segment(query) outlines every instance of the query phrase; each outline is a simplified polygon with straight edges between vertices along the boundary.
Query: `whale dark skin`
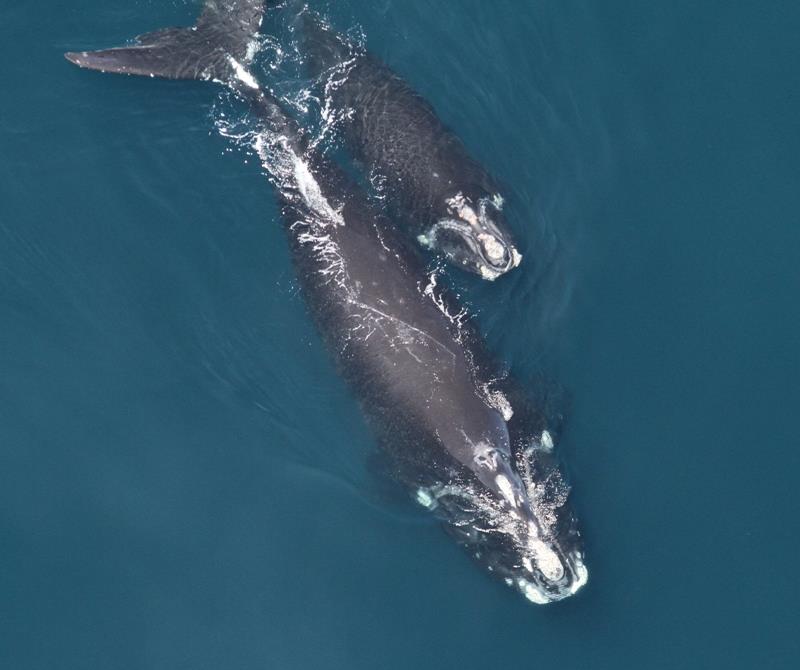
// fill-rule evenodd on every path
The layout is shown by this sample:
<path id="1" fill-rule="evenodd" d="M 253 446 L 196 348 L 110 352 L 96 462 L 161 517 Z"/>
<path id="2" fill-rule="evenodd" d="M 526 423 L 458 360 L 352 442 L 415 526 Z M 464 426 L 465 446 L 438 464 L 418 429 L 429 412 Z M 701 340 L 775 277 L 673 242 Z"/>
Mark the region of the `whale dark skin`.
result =
<path id="1" fill-rule="evenodd" d="M 144 44 L 96 52 L 67 53 L 66 58 L 81 67 L 121 73 L 216 81 L 232 88 L 254 108 L 259 122 L 254 142 L 277 196 L 302 290 L 316 323 L 338 367 L 362 405 L 392 463 L 395 474 L 476 559 L 536 603 L 552 602 L 573 594 L 587 580 L 582 551 L 567 496 L 546 432 L 519 440 L 509 434 L 509 423 L 487 393 L 480 392 L 476 360 L 486 358 L 479 335 L 459 319 L 456 301 L 436 287 L 435 275 L 426 275 L 417 258 L 375 209 L 368 196 L 337 166 L 305 143 L 300 129 L 272 95 L 260 87 L 246 68 L 249 43 L 260 25 L 260 1 L 209 2 L 196 27 L 155 32 Z M 206 34 L 202 18 L 222 14 Z"/>
<path id="2" fill-rule="evenodd" d="M 395 218 L 416 235 L 422 244 L 438 251 L 452 264 L 491 281 L 519 265 L 522 257 L 514 246 L 513 236 L 503 216 L 503 200 L 500 189 L 486 169 L 472 157 L 458 136 L 443 124 L 433 107 L 382 61 L 369 51 L 363 51 L 335 32 L 312 12 L 303 9 L 297 17 L 309 66 L 315 76 L 327 76 L 326 105 L 336 113 L 340 132 L 353 155 L 378 181 Z"/>

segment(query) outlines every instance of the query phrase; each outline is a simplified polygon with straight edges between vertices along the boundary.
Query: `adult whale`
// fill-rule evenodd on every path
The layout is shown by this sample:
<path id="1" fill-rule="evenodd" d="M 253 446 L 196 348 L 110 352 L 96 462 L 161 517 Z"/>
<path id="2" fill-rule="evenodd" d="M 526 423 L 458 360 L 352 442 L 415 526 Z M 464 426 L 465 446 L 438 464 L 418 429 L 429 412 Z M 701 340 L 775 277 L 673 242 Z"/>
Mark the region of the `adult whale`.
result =
<path id="1" fill-rule="evenodd" d="M 451 263 L 492 281 L 520 264 L 522 257 L 516 248 L 502 212 L 504 200 L 497 184 L 485 168 L 472 157 L 458 136 L 443 124 L 433 107 L 373 53 L 360 49 L 328 26 L 314 12 L 304 9 L 297 16 L 309 65 L 316 76 L 327 75 L 326 100 L 327 111 L 338 119 L 339 129 L 353 155 L 380 183 L 395 218 L 404 222 L 423 245 L 438 250 Z"/>
<path id="2" fill-rule="evenodd" d="M 195 27 L 148 32 L 136 45 L 103 51 L 68 53 L 65 57 L 82 68 L 169 78 L 212 80 L 232 87 L 255 108 L 259 121 L 255 143 L 278 198 L 302 289 L 314 318 L 338 366 L 361 403 L 393 465 L 395 473 L 423 505 L 433 510 L 456 538 L 475 558 L 536 603 L 553 602 L 575 593 L 588 578 L 579 538 L 547 432 L 522 442 L 512 439 L 499 403 L 476 384 L 476 361 L 484 356 L 479 337 L 456 316 L 457 305 L 418 264 L 418 260 L 374 209 L 370 200 L 341 169 L 305 144 L 294 120 L 287 115 L 277 100 L 261 87 L 247 69 L 251 41 L 261 22 L 261 0 L 208 1 Z"/>

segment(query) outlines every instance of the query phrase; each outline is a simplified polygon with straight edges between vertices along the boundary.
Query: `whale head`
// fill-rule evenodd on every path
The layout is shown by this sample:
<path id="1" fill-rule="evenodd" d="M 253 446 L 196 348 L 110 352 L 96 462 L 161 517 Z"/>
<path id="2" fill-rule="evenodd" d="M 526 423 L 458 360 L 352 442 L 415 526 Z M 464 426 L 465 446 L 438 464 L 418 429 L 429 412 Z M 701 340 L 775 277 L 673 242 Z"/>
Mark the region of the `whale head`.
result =
<path id="1" fill-rule="evenodd" d="M 520 265 L 522 257 L 515 247 L 511 236 L 502 220 L 502 199 L 499 195 L 477 199 L 477 203 L 460 193 L 446 201 L 448 212 L 447 216 L 438 220 L 418 238 L 422 244 L 441 253 L 452 264 L 491 281 Z"/>
<path id="2" fill-rule="evenodd" d="M 587 582 L 588 576 L 576 520 L 567 501 L 569 489 L 547 444 L 552 445 L 550 436 L 545 432 L 542 437 L 520 453 L 510 458 L 499 451 L 489 449 L 480 457 L 471 477 L 417 490 L 417 501 L 430 509 L 444 522 L 445 529 L 486 569 L 534 603 L 543 604 L 559 601 L 574 594 Z"/>

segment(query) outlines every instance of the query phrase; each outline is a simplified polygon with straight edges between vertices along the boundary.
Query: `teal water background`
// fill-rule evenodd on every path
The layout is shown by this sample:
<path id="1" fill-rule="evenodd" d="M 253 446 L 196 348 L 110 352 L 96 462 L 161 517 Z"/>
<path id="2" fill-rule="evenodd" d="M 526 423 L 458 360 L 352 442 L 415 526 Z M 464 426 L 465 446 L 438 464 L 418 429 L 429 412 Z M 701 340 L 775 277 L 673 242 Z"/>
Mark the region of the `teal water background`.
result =
<path id="1" fill-rule="evenodd" d="M 79 0 L 68 4 L 6 3 L 0 8 L 0 586 L 0 667 L 10 669 L 388 668 L 800 668 L 800 585 L 797 575 L 800 378 L 800 6 L 790 2 L 634 2 L 630 0 L 388 0 L 327 3 L 326 13 L 339 28 L 360 27 L 368 45 L 413 83 L 508 188 L 510 218 L 526 257 L 521 270 L 493 285 L 462 281 L 496 354 L 531 386 L 544 376 L 558 381 L 568 402 L 562 442 L 587 543 L 590 583 L 575 599 L 539 609 L 485 575 L 402 496 L 382 491 L 367 467 L 372 444 L 355 404 L 331 368 L 298 294 L 272 196 L 257 164 L 216 133 L 214 121 L 224 103 L 210 86 L 83 73 L 62 59 L 62 51 L 111 46 L 159 26 L 189 23 L 198 3 L 175 0 Z"/>

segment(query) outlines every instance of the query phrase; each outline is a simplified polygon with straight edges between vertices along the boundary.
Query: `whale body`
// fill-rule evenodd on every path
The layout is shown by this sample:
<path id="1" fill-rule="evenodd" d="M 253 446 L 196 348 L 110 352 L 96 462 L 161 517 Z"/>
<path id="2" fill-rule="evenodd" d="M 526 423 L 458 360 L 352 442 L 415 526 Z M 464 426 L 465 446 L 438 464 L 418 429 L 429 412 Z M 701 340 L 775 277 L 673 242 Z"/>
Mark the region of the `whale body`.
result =
<path id="1" fill-rule="evenodd" d="M 576 592 L 587 580 L 579 534 L 567 499 L 569 491 L 552 451 L 552 438 L 546 430 L 530 434 L 509 420 L 511 408 L 486 391 L 479 370 L 487 355 L 477 331 L 463 321 L 464 312 L 454 298 L 437 285 L 436 274 L 426 274 L 417 256 L 376 208 L 368 195 L 339 167 L 306 142 L 298 126 L 276 98 L 260 86 L 247 68 L 251 42 L 260 25 L 262 3 L 251 0 L 209 1 L 195 27 L 151 32 L 136 45 L 100 51 L 67 53 L 67 59 L 84 68 L 121 73 L 216 81 L 232 88 L 255 109 L 258 122 L 254 143 L 277 197 L 301 288 L 316 324 L 338 368 L 358 400 L 392 466 L 393 473 L 419 503 L 436 514 L 447 530 L 473 557 L 535 603 L 555 602 Z"/>

